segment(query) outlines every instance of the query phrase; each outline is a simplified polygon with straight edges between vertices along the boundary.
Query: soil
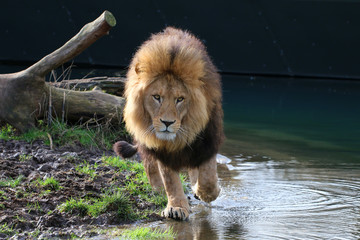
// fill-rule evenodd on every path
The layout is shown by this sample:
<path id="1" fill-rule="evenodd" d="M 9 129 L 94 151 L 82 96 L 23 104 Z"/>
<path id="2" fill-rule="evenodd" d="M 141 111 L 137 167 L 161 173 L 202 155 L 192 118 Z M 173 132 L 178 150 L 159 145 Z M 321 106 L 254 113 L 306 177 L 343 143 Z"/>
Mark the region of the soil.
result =
<path id="1" fill-rule="evenodd" d="M 9 234 L 0 233 L 0 239 L 45 239 L 62 238 L 67 239 L 74 236 L 81 237 L 91 237 L 98 234 L 97 229 L 102 226 L 119 225 L 128 223 L 116 217 L 116 212 L 107 212 L 97 217 L 83 216 L 62 212 L 57 208 L 60 204 L 71 198 L 78 198 L 95 197 L 115 183 L 121 185 L 125 180 L 125 173 L 120 173 L 110 166 L 101 165 L 101 157 L 115 155 L 112 151 L 86 149 L 80 146 L 62 147 L 52 150 L 41 141 L 35 141 L 31 144 L 24 141 L 9 140 L 9 141 L 0 140 L 0 180 L 11 178 L 15 179 L 23 175 L 21 183 L 17 187 L 0 186 L 0 226 L 6 226 L 13 232 Z M 51 177 L 59 181 L 61 188 L 56 191 L 49 191 L 44 193 L 44 189 L 35 186 L 34 181 Z M 74 168 L 85 161 L 92 165 L 96 163 L 100 166 L 96 170 L 96 177 L 92 179 L 87 175 L 79 172 Z M 135 196 L 130 196 L 133 208 L 142 209 L 155 209 L 151 203 L 139 203 Z M 151 220 L 158 220 L 162 218 L 158 215 L 153 214 L 147 217 Z"/>

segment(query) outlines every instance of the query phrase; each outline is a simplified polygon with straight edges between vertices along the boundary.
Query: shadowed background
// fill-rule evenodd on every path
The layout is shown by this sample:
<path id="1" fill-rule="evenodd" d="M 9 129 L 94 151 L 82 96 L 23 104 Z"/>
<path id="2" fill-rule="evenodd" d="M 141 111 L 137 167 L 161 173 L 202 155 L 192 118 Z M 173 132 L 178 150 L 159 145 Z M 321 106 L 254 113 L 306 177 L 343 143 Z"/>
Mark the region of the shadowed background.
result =
<path id="1" fill-rule="evenodd" d="M 25 65 L 38 60 L 60 46 L 78 32 L 83 25 L 99 16 L 105 9 L 113 13 L 117 20 L 117 26 L 111 31 L 110 35 L 99 41 L 74 60 L 76 64 L 102 65 L 119 68 L 127 67 L 136 48 L 153 33 L 161 30 L 166 26 L 173 26 L 188 29 L 204 41 L 218 68 L 224 73 L 299 76 L 342 78 L 360 78 L 360 70 L 358 64 L 360 33 L 359 1 L 330 1 L 282 0 L 222 1 L 169 1 L 163 0 L 141 1 L 112 1 L 108 0 L 96 1 L 41 1 L 8 0 L 1 3 L 0 12 L 0 71 L 4 72 L 2 65 L 22 62 Z"/>

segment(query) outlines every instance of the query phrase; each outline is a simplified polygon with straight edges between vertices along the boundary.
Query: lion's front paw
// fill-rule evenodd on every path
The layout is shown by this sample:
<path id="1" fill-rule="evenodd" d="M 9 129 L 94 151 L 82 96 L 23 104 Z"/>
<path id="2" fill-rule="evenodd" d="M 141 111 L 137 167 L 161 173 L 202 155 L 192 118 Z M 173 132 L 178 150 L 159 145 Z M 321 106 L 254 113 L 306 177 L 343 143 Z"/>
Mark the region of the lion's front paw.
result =
<path id="1" fill-rule="evenodd" d="M 189 212 L 186 208 L 176 207 L 169 206 L 164 210 L 163 210 L 161 215 L 164 217 L 169 218 L 171 218 L 177 220 L 187 220 L 189 217 Z"/>

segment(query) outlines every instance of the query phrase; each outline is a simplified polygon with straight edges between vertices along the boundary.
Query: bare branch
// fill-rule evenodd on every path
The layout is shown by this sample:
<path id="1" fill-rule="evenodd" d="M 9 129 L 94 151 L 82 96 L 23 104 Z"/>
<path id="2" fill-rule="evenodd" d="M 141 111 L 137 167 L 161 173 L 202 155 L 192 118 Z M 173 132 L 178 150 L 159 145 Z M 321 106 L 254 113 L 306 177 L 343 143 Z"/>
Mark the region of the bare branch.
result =
<path id="1" fill-rule="evenodd" d="M 36 75 L 42 77 L 43 77 L 52 70 L 55 69 L 78 55 L 96 41 L 100 38 L 108 33 L 110 29 L 116 25 L 116 21 L 113 15 L 109 11 L 105 11 L 95 20 L 87 24 L 81 29 L 77 35 L 76 35 L 61 47 L 55 51 L 46 56 L 26 70 L 30 74 Z"/>

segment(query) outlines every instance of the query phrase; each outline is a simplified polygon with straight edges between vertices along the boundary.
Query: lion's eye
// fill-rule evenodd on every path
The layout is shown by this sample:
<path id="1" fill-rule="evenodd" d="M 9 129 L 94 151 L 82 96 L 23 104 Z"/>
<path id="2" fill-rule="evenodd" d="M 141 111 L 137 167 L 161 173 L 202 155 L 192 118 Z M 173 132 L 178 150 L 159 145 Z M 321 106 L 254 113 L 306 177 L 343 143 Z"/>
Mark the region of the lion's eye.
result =
<path id="1" fill-rule="evenodd" d="M 158 94 L 154 95 L 153 94 L 153 98 L 158 101 L 160 102 L 161 98 L 160 95 L 156 95 Z"/>
<path id="2" fill-rule="evenodd" d="M 184 99 L 184 97 L 178 97 L 176 100 L 177 103 L 179 103 L 183 101 Z"/>

